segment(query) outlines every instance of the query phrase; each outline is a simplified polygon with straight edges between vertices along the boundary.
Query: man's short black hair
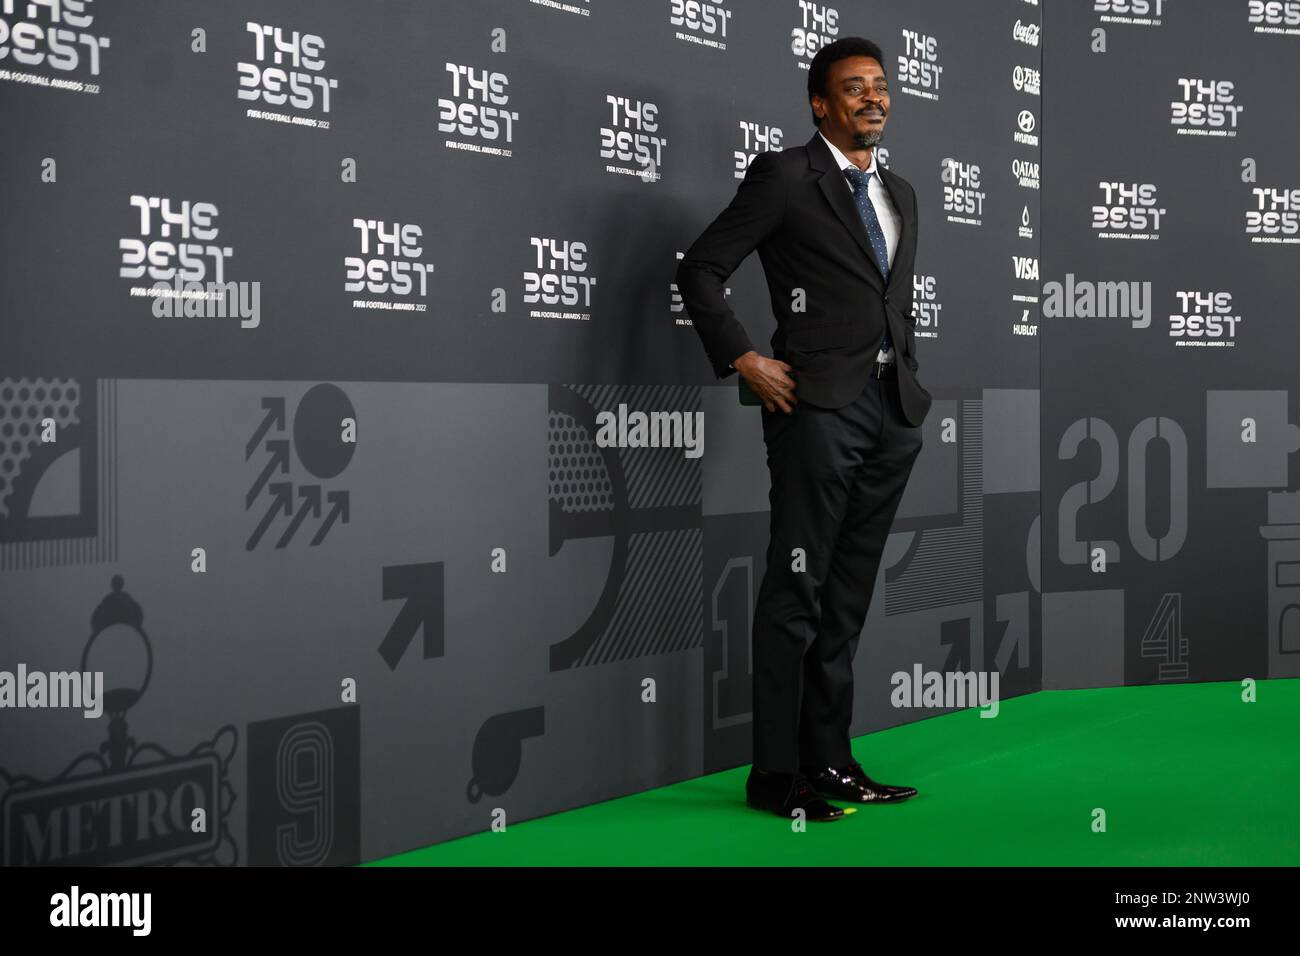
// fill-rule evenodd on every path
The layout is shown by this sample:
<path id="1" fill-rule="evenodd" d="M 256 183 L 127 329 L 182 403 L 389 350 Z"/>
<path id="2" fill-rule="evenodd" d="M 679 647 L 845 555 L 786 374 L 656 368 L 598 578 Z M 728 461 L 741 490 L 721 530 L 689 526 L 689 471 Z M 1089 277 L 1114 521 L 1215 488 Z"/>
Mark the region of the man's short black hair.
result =
<path id="1" fill-rule="evenodd" d="M 882 70 L 887 74 L 883 53 L 878 45 L 867 39 L 860 37 L 844 37 L 822 47 L 815 55 L 811 63 L 808 78 L 808 94 L 810 105 L 813 95 L 827 96 L 826 83 L 830 68 L 834 62 L 848 57 L 863 56 L 874 58 L 880 65 Z M 820 125 L 815 109 L 812 113 L 814 125 Z"/>

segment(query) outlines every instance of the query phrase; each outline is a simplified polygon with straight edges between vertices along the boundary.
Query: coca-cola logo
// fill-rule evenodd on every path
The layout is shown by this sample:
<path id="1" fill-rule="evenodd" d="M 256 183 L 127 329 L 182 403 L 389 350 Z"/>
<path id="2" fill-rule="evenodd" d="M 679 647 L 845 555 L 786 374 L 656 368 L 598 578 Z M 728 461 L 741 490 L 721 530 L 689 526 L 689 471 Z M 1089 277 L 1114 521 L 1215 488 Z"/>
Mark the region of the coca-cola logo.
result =
<path id="1" fill-rule="evenodd" d="M 1018 19 L 1015 24 L 1013 30 L 1013 38 L 1018 41 L 1037 47 L 1039 43 L 1040 26 L 1036 23 L 1023 23 Z"/>

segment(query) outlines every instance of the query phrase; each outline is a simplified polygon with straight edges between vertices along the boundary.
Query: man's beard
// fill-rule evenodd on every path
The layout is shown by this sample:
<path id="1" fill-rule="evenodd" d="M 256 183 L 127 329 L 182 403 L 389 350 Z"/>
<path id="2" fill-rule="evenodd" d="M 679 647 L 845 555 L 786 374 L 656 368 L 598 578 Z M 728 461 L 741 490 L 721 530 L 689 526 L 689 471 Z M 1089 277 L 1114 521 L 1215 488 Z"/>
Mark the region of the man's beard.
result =
<path id="1" fill-rule="evenodd" d="M 883 133 L 883 129 L 876 128 L 865 132 L 855 132 L 854 137 L 855 146 L 860 149 L 864 149 L 873 147 L 881 141 Z"/>

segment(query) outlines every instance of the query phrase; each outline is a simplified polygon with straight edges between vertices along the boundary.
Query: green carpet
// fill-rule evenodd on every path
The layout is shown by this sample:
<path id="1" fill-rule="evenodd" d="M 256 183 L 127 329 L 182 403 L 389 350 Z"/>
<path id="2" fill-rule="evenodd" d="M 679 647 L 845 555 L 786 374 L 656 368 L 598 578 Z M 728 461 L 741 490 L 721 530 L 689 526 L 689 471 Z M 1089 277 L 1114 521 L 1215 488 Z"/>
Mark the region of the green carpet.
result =
<path id="1" fill-rule="evenodd" d="M 509 826 L 505 832 L 480 833 L 381 860 L 371 865 L 496 866 L 567 865 L 866 865 L 1271 866 L 1300 864 L 1300 680 L 1259 681 L 1256 703 L 1242 703 L 1240 683 L 1229 682 L 1042 692 L 1002 702 L 997 718 L 980 718 L 976 709 L 948 714 L 856 738 L 854 755 L 875 779 L 917 787 L 919 795 L 903 804 L 866 806 L 838 821 L 807 824 L 806 832 L 793 832 L 789 821 L 749 809 L 742 802 L 748 766 Z M 1105 809 L 1106 832 L 1092 832 L 1093 808 Z"/>

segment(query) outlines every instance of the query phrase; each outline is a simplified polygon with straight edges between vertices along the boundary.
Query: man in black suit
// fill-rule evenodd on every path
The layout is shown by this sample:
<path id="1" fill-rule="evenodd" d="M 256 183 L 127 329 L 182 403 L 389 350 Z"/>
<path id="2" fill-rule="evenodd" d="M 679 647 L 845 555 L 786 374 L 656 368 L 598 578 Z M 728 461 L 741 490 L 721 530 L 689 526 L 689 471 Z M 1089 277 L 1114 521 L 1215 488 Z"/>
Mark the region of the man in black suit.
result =
<path id="1" fill-rule="evenodd" d="M 850 36 L 822 47 L 809 66 L 808 95 L 817 131 L 804 146 L 756 154 L 733 200 L 688 249 L 675 275 L 684 303 L 718 378 L 738 372 L 760 402 L 770 478 L 770 541 L 753 626 L 753 764 L 746 786 L 748 805 L 788 816 L 801 809 L 809 820 L 838 819 L 845 813 L 823 798 L 889 804 L 916 795 L 913 788 L 877 783 L 854 761 L 849 740 L 853 694 L 852 660 L 868 610 L 883 547 L 922 441 L 920 428 L 932 398 L 918 382 L 912 304 L 918 204 L 909 182 L 876 162 L 873 147 L 880 141 L 891 107 L 883 54 L 870 40 Z M 758 249 L 777 323 L 770 358 L 758 353 L 724 298 L 725 281 L 753 249 Z"/>

